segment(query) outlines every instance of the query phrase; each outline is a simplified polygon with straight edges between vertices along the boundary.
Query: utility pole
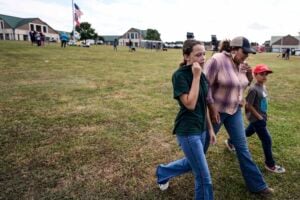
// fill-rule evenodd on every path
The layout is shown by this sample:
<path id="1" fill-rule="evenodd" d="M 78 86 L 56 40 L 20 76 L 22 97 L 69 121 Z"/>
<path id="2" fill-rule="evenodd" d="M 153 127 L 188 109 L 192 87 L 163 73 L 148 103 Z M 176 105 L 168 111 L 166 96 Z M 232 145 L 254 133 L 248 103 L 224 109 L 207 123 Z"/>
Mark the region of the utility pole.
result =
<path id="1" fill-rule="evenodd" d="M 281 42 L 280 51 L 282 53 L 283 40 L 284 36 L 281 38 Z"/>
<path id="2" fill-rule="evenodd" d="M 75 21 L 74 23 L 75 18 L 74 5 L 74 4 L 73 0 L 72 1 L 72 16 L 73 20 L 72 18 L 73 32 L 73 41 L 75 42 L 76 41 L 75 38 Z"/>

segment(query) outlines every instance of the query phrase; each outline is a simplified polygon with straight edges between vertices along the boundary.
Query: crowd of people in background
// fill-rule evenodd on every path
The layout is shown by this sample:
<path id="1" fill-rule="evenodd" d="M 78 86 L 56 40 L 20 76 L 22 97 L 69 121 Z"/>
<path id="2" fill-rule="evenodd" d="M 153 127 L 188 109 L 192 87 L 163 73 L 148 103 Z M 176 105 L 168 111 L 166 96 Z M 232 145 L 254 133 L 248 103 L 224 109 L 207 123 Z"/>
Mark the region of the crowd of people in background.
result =
<path id="1" fill-rule="evenodd" d="M 114 46 L 114 51 L 117 51 L 118 41 L 117 39 L 114 39 L 113 48 Z"/>
<path id="2" fill-rule="evenodd" d="M 66 33 L 62 33 L 60 34 L 61 46 L 63 48 L 65 48 L 67 43 L 69 39 L 68 35 Z"/>
<path id="3" fill-rule="evenodd" d="M 44 46 L 45 42 L 45 35 L 41 32 L 35 31 L 31 31 L 29 32 L 30 38 L 32 45 L 36 45 L 35 44 L 38 46 Z"/>
<path id="4" fill-rule="evenodd" d="M 29 34 L 31 42 L 32 45 L 43 46 L 45 45 L 46 36 L 42 32 L 36 31 L 30 31 Z M 65 33 L 61 33 L 60 35 L 61 47 L 65 48 L 67 44 L 67 43 L 69 40 L 69 36 Z M 49 40 L 48 41 L 49 43 Z"/>
<path id="5" fill-rule="evenodd" d="M 36 31 L 30 31 L 29 34 L 31 42 L 32 45 L 43 46 L 45 45 L 46 37 L 42 32 Z M 165 51 L 169 48 L 166 43 L 160 42 L 162 43 L 157 43 L 147 42 L 145 47 L 143 48 L 150 49 L 154 49 L 158 51 L 160 50 Z M 291 55 L 295 55 L 295 49 L 286 48 L 282 48 L 280 52 L 282 52 L 276 57 L 280 57 L 285 60 L 289 60 L 290 56 Z M 69 35 L 68 37 L 66 33 L 61 33 L 59 37 L 61 44 L 61 48 L 65 48 L 69 40 Z M 133 52 L 137 50 L 134 44 L 130 39 L 129 42 L 125 45 L 129 47 L 128 48 L 129 52 Z M 114 52 L 115 51 L 117 51 L 117 46 L 120 44 L 116 38 L 111 44 L 112 44 Z M 213 45 L 213 51 L 212 56 L 215 52 L 216 53 L 221 50 L 217 47 L 223 46 L 221 44 L 217 46 Z M 225 42 L 226 44 L 226 41 L 222 41 L 220 42 Z M 49 40 L 47 40 L 48 42 L 49 44 Z"/>

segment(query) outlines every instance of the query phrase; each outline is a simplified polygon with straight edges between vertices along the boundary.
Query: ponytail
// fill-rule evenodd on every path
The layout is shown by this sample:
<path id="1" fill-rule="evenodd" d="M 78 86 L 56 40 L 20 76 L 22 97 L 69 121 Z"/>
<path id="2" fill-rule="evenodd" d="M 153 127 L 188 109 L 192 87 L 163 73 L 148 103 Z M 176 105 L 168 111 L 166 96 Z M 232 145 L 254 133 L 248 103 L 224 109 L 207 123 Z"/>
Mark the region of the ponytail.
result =
<path id="1" fill-rule="evenodd" d="M 229 53 L 231 52 L 232 48 L 230 46 L 230 40 L 226 39 L 222 41 L 221 42 L 219 46 L 219 52 L 225 51 Z"/>
<path id="2" fill-rule="evenodd" d="M 189 56 L 193 50 L 193 48 L 194 46 L 199 44 L 200 45 L 204 45 L 201 42 L 193 39 L 189 39 L 187 40 L 183 43 L 183 47 L 182 49 L 183 55 L 185 55 Z M 184 58 L 183 62 L 181 62 L 179 66 L 181 67 L 186 65 L 187 63 L 187 62 Z"/>
<path id="3" fill-rule="evenodd" d="M 179 67 L 182 67 L 186 65 L 187 63 L 187 62 L 184 58 L 183 63 L 182 61 L 179 65 Z"/>

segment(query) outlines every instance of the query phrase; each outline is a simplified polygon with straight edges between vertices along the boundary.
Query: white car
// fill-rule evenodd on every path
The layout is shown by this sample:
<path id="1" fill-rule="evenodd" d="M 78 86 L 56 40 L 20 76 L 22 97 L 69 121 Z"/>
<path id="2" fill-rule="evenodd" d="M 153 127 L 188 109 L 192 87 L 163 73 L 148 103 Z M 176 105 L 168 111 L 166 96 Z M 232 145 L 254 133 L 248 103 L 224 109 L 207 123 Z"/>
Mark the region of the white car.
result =
<path id="1" fill-rule="evenodd" d="M 91 45 L 89 41 L 84 42 L 86 41 L 82 41 L 81 44 L 82 47 L 90 47 Z"/>
<path id="2" fill-rule="evenodd" d="M 79 41 L 70 40 L 68 43 L 69 46 L 81 46 L 81 42 Z"/>
<path id="3" fill-rule="evenodd" d="M 175 43 L 174 49 L 175 48 L 181 48 L 179 49 L 183 48 L 183 44 L 181 43 Z"/>
<path id="4" fill-rule="evenodd" d="M 76 42 L 74 40 L 70 40 L 68 43 L 69 46 L 77 46 Z"/>
<path id="5" fill-rule="evenodd" d="M 104 42 L 102 40 L 98 40 L 97 43 L 98 45 L 102 45 Z"/>
<path id="6" fill-rule="evenodd" d="M 296 56 L 300 56 L 300 49 L 295 49 L 295 54 Z"/>
<path id="7" fill-rule="evenodd" d="M 94 45 L 95 44 L 95 40 L 91 39 L 87 39 L 86 42 L 90 44 L 88 45 Z"/>

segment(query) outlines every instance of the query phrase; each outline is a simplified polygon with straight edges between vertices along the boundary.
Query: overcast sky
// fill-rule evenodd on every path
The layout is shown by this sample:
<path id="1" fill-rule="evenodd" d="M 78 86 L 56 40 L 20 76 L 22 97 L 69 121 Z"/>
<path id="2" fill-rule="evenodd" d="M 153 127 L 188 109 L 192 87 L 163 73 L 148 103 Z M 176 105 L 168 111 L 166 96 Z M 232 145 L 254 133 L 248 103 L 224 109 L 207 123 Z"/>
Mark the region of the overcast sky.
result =
<path id="1" fill-rule="evenodd" d="M 272 38 L 271 36 L 289 35 L 298 36 L 300 31 L 299 13 L 300 13 L 300 0 L 270 0 L 266 1 L 260 0 L 194 0 L 78 0 L 74 1 L 84 14 L 79 21 L 84 22 L 89 22 L 99 35 L 121 35 L 132 27 L 144 30 L 149 28 L 156 29 L 160 32 L 162 41 L 183 41 L 186 37 L 186 32 L 193 32 L 196 39 L 203 41 L 210 41 L 212 34 L 217 35 L 217 39 L 232 38 L 236 36 L 246 36 L 250 41 L 261 43 Z M 68 31 L 72 31 L 72 0 L 0 0 L 0 14 L 10 15 L 24 18 L 37 17 L 44 21 L 57 30 Z"/>

